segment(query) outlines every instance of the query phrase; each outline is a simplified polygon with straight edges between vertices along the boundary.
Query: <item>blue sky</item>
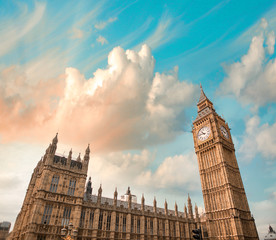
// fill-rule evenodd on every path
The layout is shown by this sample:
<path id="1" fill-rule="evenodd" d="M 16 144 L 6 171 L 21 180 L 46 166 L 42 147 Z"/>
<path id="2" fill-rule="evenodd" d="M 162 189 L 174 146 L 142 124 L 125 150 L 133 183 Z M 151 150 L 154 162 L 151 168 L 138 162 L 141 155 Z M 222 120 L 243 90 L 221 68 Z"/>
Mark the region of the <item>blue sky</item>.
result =
<path id="1" fill-rule="evenodd" d="M 94 191 L 103 183 L 103 195 L 111 197 L 116 184 L 122 195 L 128 185 L 139 198 L 143 192 L 149 205 L 156 195 L 159 206 L 163 206 L 164 198 L 168 200 L 170 209 L 177 202 L 182 210 L 189 191 L 193 202 L 202 207 L 203 203 L 191 131 L 192 119 L 196 117 L 196 103 L 199 96 L 199 84 L 202 83 L 205 93 L 213 102 L 217 112 L 224 117 L 230 126 L 242 177 L 252 213 L 255 217 L 260 236 L 266 233 L 268 224 L 276 225 L 276 219 L 273 212 L 276 207 L 276 149 L 276 89 L 275 37 L 276 25 L 276 1 L 224 1 L 77 1 L 0 1 L 0 31 L 1 35 L 0 56 L 0 111 L 2 122 L 0 126 L 0 148 L 1 178 L 0 191 L 3 198 L 0 202 L 0 220 L 14 221 L 22 203 L 31 172 L 54 135 L 59 132 L 59 152 L 66 155 L 72 146 L 75 156 L 84 151 L 88 142 L 92 144 L 93 154 L 89 172 L 92 176 Z M 16 196 L 17 201 L 10 202 Z"/>

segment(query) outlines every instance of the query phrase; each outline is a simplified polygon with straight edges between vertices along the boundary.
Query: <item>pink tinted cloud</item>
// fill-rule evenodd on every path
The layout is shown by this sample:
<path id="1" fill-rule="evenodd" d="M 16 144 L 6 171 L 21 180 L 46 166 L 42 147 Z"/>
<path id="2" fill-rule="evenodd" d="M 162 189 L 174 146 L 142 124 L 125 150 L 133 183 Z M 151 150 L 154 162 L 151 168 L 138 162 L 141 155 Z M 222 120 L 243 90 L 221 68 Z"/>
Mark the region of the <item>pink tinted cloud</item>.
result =
<path id="1" fill-rule="evenodd" d="M 176 67 L 172 72 L 165 74 L 158 73 L 154 74 L 155 61 L 148 46 L 144 45 L 139 52 L 128 50 L 124 51 L 121 47 L 113 48 L 108 57 L 108 66 L 104 69 L 97 69 L 92 78 L 86 79 L 76 68 L 66 68 L 65 73 L 55 78 L 44 78 L 32 81 L 24 71 L 15 67 L 6 68 L 1 72 L 0 105 L 0 115 L 2 120 L 0 126 L 1 141 L 25 140 L 30 141 L 49 141 L 55 132 L 59 131 L 63 144 L 86 145 L 89 141 L 97 151 L 104 151 L 140 148 L 153 144 L 170 140 L 181 132 L 182 125 L 185 121 L 182 114 L 184 109 L 192 104 L 198 89 L 193 85 L 185 81 L 179 82 Z"/>

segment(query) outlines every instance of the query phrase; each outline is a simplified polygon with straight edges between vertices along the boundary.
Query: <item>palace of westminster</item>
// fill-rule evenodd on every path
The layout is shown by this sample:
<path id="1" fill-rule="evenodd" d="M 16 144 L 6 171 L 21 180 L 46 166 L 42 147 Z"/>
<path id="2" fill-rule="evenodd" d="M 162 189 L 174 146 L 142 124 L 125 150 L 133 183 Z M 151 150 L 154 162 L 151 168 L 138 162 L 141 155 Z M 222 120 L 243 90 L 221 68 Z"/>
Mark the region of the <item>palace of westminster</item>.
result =
<path id="1" fill-rule="evenodd" d="M 167 201 L 162 209 L 158 207 L 155 198 L 152 206 L 145 205 L 145 200 L 143 195 L 140 204 L 136 203 L 129 189 L 126 195 L 126 200 L 119 200 L 117 190 L 115 190 L 113 198 L 102 197 L 102 190 L 101 185 L 96 196 L 92 194 L 91 179 L 86 180 L 90 156 L 89 145 L 82 160 L 79 156 L 76 160 L 72 160 L 72 150 L 67 158 L 56 154 L 58 140 L 57 134 L 47 149 L 45 155 L 38 163 L 33 172 L 21 210 L 18 215 L 12 232 L 8 235 L 8 239 L 25 240 L 40 240 L 61 239 L 61 230 L 65 231 L 64 227 L 73 224 L 74 228 L 72 231 L 78 240 L 114 239 L 169 240 L 193 239 L 192 230 L 201 228 L 203 239 L 218 240 L 259 240 L 254 220 L 250 211 L 235 154 L 235 150 L 228 125 L 216 112 L 211 101 L 206 96 L 201 86 L 201 94 L 197 104 L 198 114 L 193 123 L 193 134 L 195 150 L 198 162 L 205 210 L 205 214 L 199 216 L 197 206 L 193 209 L 190 196 L 183 212 L 179 211 L 175 203 L 175 210 L 168 210 Z M 68 234 L 66 239 L 72 239 Z"/>

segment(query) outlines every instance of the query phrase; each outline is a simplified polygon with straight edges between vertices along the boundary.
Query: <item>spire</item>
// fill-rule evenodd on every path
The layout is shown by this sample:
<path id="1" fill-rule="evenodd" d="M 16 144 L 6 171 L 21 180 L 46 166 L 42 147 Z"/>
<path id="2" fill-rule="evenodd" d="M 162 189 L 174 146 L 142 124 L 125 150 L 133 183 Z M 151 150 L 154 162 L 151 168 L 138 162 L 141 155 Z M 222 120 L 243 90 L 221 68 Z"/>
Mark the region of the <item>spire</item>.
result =
<path id="1" fill-rule="evenodd" d="M 53 139 L 51 144 L 49 146 L 47 150 L 47 151 L 49 154 L 53 154 L 54 155 L 56 151 L 57 147 L 58 139 L 58 133 L 56 133 L 56 135 Z"/>
<path id="2" fill-rule="evenodd" d="M 88 144 L 88 145 L 85 152 L 87 156 L 88 155 L 90 154 L 90 144 Z"/>
<path id="3" fill-rule="evenodd" d="M 198 99 L 198 104 L 199 104 L 204 101 L 207 100 L 209 100 L 206 96 L 202 87 L 201 83 L 200 82 L 200 87 L 201 91 L 199 101 Z"/>
<path id="4" fill-rule="evenodd" d="M 58 142 L 58 133 L 55 134 L 57 135 L 53 138 L 52 143 L 53 144 L 57 144 Z"/>
<path id="5" fill-rule="evenodd" d="M 131 193 L 129 185 L 128 188 L 126 192 L 126 195 L 130 195 Z"/>

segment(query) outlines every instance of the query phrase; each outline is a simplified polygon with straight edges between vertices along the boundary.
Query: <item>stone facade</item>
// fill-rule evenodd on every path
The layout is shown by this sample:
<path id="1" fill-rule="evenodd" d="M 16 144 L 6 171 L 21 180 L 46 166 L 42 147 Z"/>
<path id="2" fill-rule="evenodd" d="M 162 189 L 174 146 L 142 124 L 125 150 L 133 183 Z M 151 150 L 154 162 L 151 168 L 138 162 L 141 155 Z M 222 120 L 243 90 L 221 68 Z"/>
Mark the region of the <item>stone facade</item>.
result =
<path id="1" fill-rule="evenodd" d="M 91 177 L 86 184 L 87 173 L 90 156 L 89 145 L 82 160 L 79 155 L 76 160 L 72 160 L 72 150 L 67 157 L 56 155 L 58 139 L 57 134 L 43 157 L 38 163 L 32 175 L 21 210 L 17 217 L 13 230 L 8 239 L 29 240 L 41 240 L 60 239 L 62 228 L 72 222 L 77 231 L 77 240 L 108 239 L 126 239 L 157 240 L 183 239 L 188 240 L 193 239 L 192 230 L 201 227 L 204 239 L 217 240 L 258 240 L 258 236 L 254 220 L 250 211 L 242 181 L 228 124 L 216 112 L 211 101 L 206 96 L 201 88 L 201 94 L 198 104 L 198 115 L 193 124 L 193 138 L 198 162 L 206 214 L 199 217 L 197 206 L 194 214 L 190 197 L 188 197 L 188 207 L 184 206 L 184 212 L 178 211 L 177 203 L 174 210 L 169 210 L 166 200 L 163 208 L 157 207 L 157 201 L 153 199 L 153 206 L 147 206 L 143 195 L 140 204 L 133 202 L 130 190 L 126 201 L 117 200 L 118 194 L 116 189 L 113 198 L 106 198 L 102 196 L 102 189 L 101 185 L 96 196 L 92 194 L 92 188 Z"/>
<path id="2" fill-rule="evenodd" d="M 14 228 L 8 239 L 41 240 L 60 239 L 62 227 L 71 221 L 78 232 L 77 240 L 100 239 L 165 239 L 183 239 L 187 240 L 192 239 L 192 230 L 200 226 L 200 219 L 196 205 L 194 214 L 190 197 L 188 197 L 188 208 L 184 207 L 184 212 L 178 211 L 178 207 L 175 203 L 175 210 L 169 210 L 166 201 L 163 208 L 157 207 L 157 202 L 154 198 L 153 206 L 149 206 L 145 205 L 145 200 L 143 195 L 140 204 L 132 202 L 132 193 L 129 191 L 128 201 L 122 201 L 117 199 L 118 194 L 116 189 L 113 198 L 106 198 L 102 196 L 102 188 L 100 187 L 96 196 L 92 194 L 91 177 L 85 186 L 89 161 L 90 150 L 88 145 L 83 159 L 81 160 L 80 156 L 75 160 L 72 159 L 72 151 L 70 151 L 68 157 L 58 156 L 56 153 L 58 137 L 56 136 L 46 151 L 45 155 L 38 163 L 32 175 L 21 210 L 17 217 Z"/>
<path id="3" fill-rule="evenodd" d="M 206 223 L 209 239 L 216 239 L 255 240 L 259 239 L 253 216 L 251 214 L 235 154 L 235 150 L 228 125 L 223 118 L 218 115 L 215 110 L 212 103 L 206 96 L 201 87 L 201 93 L 199 101 L 197 105 L 198 109 L 198 115 L 193 124 L 193 134 L 195 150 L 197 156 L 200 174 L 202 190 L 206 214 Z"/>

